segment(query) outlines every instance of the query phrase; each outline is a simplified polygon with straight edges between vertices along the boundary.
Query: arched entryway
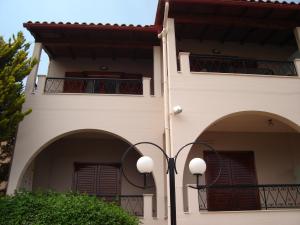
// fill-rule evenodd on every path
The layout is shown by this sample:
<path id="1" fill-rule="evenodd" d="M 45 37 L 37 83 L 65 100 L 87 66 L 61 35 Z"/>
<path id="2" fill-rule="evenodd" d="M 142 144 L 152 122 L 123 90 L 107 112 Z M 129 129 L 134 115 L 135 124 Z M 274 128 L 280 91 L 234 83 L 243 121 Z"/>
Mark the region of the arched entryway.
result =
<path id="1" fill-rule="evenodd" d="M 286 119 L 270 113 L 260 112 L 240 112 L 223 117 L 214 123 L 209 127 L 198 137 L 196 141 L 206 142 L 215 148 L 219 153 L 222 158 L 222 173 L 216 185 L 221 186 L 232 186 L 216 189 L 207 189 L 199 192 L 199 197 L 200 209 L 215 211 L 225 211 L 254 210 L 276 208 L 284 208 L 300 206 L 300 202 L 296 198 L 300 194 L 296 191 L 300 188 L 292 186 L 300 183 L 300 134 L 296 125 Z M 183 185 L 185 187 L 189 184 L 195 184 L 195 178 L 189 173 L 188 166 L 188 162 L 195 157 L 203 157 L 207 163 L 207 172 L 201 179 L 201 184 L 209 183 L 216 177 L 218 172 L 216 157 L 204 148 L 194 145 L 190 151 L 185 165 Z M 187 208 L 187 194 L 185 188 L 184 193 L 185 210 Z"/>
<path id="2" fill-rule="evenodd" d="M 154 187 L 144 190 L 135 187 L 130 184 L 121 173 L 121 158 L 126 149 L 131 145 L 128 142 L 120 137 L 110 133 L 102 131 L 90 130 L 83 130 L 64 135 L 53 142 L 43 149 L 33 160 L 21 180 L 20 188 L 36 191 L 37 190 L 52 190 L 60 192 L 65 192 L 72 191 L 94 195 L 109 201 L 116 201 L 127 210 L 136 215 L 143 215 L 143 194 L 151 194 L 155 195 L 156 191 L 153 176 L 149 176 L 147 182 Z M 123 168 L 128 177 L 135 183 L 142 186 L 143 182 L 143 178 L 136 168 L 136 162 L 141 155 L 138 151 L 132 151 L 126 158 Z"/>

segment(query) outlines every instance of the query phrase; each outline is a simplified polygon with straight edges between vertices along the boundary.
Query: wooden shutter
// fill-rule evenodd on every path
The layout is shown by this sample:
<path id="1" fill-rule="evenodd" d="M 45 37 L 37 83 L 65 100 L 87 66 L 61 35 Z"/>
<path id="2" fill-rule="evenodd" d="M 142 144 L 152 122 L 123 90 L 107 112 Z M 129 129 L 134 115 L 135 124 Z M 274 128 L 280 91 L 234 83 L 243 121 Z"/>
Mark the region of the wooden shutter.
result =
<path id="1" fill-rule="evenodd" d="M 231 176 L 230 159 L 224 155 L 222 155 L 222 160 L 221 165 L 219 165 L 219 160 L 213 152 L 204 152 L 204 159 L 207 164 L 207 171 L 205 174 L 207 184 L 211 184 L 215 180 L 218 175 L 219 171 L 219 167 L 222 166 L 222 171 L 220 176 L 215 185 L 232 185 L 231 180 Z M 208 210 L 215 211 L 232 210 L 233 204 L 233 194 L 230 188 L 212 188 L 207 188 L 207 202 Z"/>
<path id="2" fill-rule="evenodd" d="M 120 191 L 120 184 L 119 171 L 119 167 L 115 165 L 99 165 L 98 172 L 99 170 L 99 174 L 97 177 L 97 195 L 119 195 Z"/>
<path id="3" fill-rule="evenodd" d="M 75 165 L 74 182 L 74 186 L 73 184 L 75 190 L 81 193 L 86 193 L 92 195 L 102 196 L 106 195 L 113 199 L 118 195 L 120 194 L 120 170 L 118 165 L 108 164 L 94 164 L 80 163 L 76 163 Z"/>
<path id="4" fill-rule="evenodd" d="M 231 153 L 231 169 L 232 185 L 257 185 L 257 180 L 255 167 L 254 160 L 254 152 L 240 152 L 236 154 Z M 234 209 L 237 210 L 255 210 L 260 209 L 259 192 L 258 188 L 254 187 L 255 188 L 235 188 L 234 195 L 235 202 Z"/>
<path id="5" fill-rule="evenodd" d="M 97 169 L 97 165 L 95 164 L 75 164 L 75 179 L 74 183 L 75 187 L 75 190 L 81 193 L 91 194 L 91 195 L 96 193 L 96 183 Z"/>
<path id="6" fill-rule="evenodd" d="M 225 188 L 208 188 L 207 193 L 208 210 L 216 211 L 225 210 L 229 211 L 234 210 L 249 210 L 260 209 L 259 194 L 257 188 L 246 188 L 229 187 Z M 256 185 L 257 183 L 254 160 L 254 156 L 253 152 L 219 152 L 222 159 L 222 172 L 220 177 L 216 183 L 216 185 Z M 213 182 L 217 175 L 219 169 L 218 164 L 218 160 L 215 154 L 211 152 L 204 152 L 204 158 L 207 163 L 206 182 L 209 183 Z"/>

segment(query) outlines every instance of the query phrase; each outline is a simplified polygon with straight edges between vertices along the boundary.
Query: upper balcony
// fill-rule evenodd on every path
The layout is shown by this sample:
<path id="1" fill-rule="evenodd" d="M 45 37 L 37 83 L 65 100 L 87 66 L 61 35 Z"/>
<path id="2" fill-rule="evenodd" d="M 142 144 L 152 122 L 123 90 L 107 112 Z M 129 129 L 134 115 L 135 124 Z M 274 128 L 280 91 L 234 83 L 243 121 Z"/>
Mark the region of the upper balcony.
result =
<path id="1" fill-rule="evenodd" d="M 184 1 L 178 1 L 170 6 L 169 17 L 174 18 L 174 22 L 176 54 L 179 59 L 181 52 L 190 53 L 189 57 L 190 63 L 183 65 L 182 61 L 177 63 L 178 70 L 196 72 L 220 74 L 245 74 L 264 75 L 287 76 L 297 76 L 298 65 L 293 64 L 300 56 L 298 48 L 300 35 L 299 30 L 300 22 L 298 6 L 292 7 L 287 5 L 273 4 L 259 4 L 243 2 L 235 3 L 223 1 Z"/>
<path id="2" fill-rule="evenodd" d="M 136 95 L 151 95 L 160 96 L 161 68 L 160 44 L 157 35 L 158 30 L 156 26 L 133 26 L 102 24 L 72 24 L 27 22 L 24 25 L 36 39 L 36 48 L 34 52 L 34 57 L 39 59 L 41 50 L 42 49 L 49 55 L 49 63 L 48 72 L 46 80 L 40 77 L 38 84 L 38 93 L 51 94 L 83 94 Z M 36 83 L 36 73 L 37 69 L 35 68 L 30 75 L 28 80 L 27 89 L 34 90 L 30 86 Z"/>

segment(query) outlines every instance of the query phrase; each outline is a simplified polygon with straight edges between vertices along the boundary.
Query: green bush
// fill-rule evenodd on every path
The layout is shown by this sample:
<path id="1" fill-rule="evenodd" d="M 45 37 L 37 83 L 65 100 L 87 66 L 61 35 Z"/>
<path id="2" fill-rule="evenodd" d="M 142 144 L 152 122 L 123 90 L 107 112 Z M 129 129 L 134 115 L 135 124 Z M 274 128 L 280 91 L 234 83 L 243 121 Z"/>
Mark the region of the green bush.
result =
<path id="1" fill-rule="evenodd" d="M 104 202 L 94 197 L 79 194 L 71 193 L 64 194 L 51 192 L 41 193 L 20 192 L 12 196 L 6 196 L 0 197 L 0 224 L 3 225 L 137 225 L 139 222 L 137 218 L 129 215 L 122 209 L 116 205 Z"/>

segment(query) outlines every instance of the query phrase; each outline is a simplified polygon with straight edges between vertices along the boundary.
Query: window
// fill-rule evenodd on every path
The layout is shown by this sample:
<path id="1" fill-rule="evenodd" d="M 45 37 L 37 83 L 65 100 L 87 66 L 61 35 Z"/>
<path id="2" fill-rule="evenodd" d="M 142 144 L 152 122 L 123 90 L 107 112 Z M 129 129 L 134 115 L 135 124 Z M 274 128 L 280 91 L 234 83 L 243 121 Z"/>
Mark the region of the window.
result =
<path id="1" fill-rule="evenodd" d="M 75 163 L 75 167 L 73 187 L 74 190 L 81 193 L 86 193 L 90 195 L 114 197 L 120 195 L 120 168 L 119 164 L 108 164 L 86 163 Z"/>
<path id="2" fill-rule="evenodd" d="M 225 211 L 248 210 L 255 210 L 260 209 L 259 194 L 259 189 L 254 185 L 257 185 L 257 180 L 254 159 L 254 153 L 247 151 L 241 152 L 238 151 L 234 152 L 219 152 L 222 159 L 222 172 L 220 177 L 215 185 L 219 185 L 219 188 L 215 187 L 208 188 L 207 195 L 208 210 L 215 211 Z M 219 172 L 218 159 L 214 153 L 204 151 L 204 158 L 207 163 L 206 181 L 208 184 L 214 181 Z M 249 185 L 252 187 L 241 187 L 244 185 Z"/>

